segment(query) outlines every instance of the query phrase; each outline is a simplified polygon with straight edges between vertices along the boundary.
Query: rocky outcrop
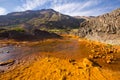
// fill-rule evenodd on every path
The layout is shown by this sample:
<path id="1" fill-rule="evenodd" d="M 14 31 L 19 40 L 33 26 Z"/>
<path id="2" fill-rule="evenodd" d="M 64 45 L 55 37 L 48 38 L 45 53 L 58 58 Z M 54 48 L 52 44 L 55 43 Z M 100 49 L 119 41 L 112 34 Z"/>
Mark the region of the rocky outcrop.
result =
<path id="1" fill-rule="evenodd" d="M 107 43 L 112 44 L 120 44 L 120 22 L 119 24 L 120 20 L 120 8 L 118 9 L 117 9 L 111 12 L 112 13 L 106 13 L 108 14 L 101 15 L 95 18 L 89 19 L 91 20 L 86 21 L 81 24 L 79 29 L 78 34 L 80 37 L 84 37 L 92 40 L 96 40 Z"/>

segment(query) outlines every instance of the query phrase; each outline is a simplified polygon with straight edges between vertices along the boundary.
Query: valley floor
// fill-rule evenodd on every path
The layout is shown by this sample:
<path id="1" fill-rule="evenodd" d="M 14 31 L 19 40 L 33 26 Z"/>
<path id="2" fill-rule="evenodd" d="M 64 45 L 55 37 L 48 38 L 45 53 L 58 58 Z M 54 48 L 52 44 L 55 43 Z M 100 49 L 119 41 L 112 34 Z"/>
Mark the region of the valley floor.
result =
<path id="1" fill-rule="evenodd" d="M 1 44 L 11 44 L 15 46 L 17 45 L 19 48 L 19 49 L 15 47 L 18 51 L 10 51 L 14 53 L 9 53 L 3 57 L 9 60 L 10 59 L 11 59 L 15 60 L 14 64 L 9 64 L 0 66 L 0 80 L 120 80 L 120 53 L 119 55 L 120 50 L 119 46 L 106 45 L 98 42 L 89 41 L 89 40 L 74 38 L 70 38 L 68 37 L 61 40 L 49 40 L 37 42 L 20 42 L 10 41 L 12 42 L 4 41 L 5 42 L 0 41 Z M 107 51 L 109 48 L 111 52 L 112 50 L 115 57 L 115 61 L 112 63 L 106 63 L 105 59 L 101 58 L 97 58 L 93 59 L 92 57 L 93 62 L 89 60 L 89 56 L 94 53 L 101 52 L 101 54 Z M 94 62 L 93 61 L 100 65 L 93 66 Z M 0 61 L 5 61 L 1 56 L 0 58 L 1 60 Z M 8 57 L 8 54 L 10 55 L 13 57 Z M 115 48 L 116 52 L 114 52 L 113 48 L 114 50 Z M 1 52 L 0 55 L 2 54 Z M 2 68 L 5 67 L 7 68 Z"/>

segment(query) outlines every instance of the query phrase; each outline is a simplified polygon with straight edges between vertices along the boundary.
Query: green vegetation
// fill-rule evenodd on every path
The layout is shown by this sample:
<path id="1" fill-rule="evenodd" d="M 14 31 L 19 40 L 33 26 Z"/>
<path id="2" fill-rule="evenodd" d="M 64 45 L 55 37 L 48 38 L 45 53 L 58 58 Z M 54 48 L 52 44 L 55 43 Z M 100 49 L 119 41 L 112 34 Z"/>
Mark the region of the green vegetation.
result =
<path id="1" fill-rule="evenodd" d="M 13 30 L 20 32 L 25 32 L 25 30 L 24 29 L 19 27 L 15 27 L 15 28 L 10 29 Z"/>
<path id="2" fill-rule="evenodd" d="M 21 27 L 18 25 L 12 25 L 14 26 L 10 26 L 0 27 L 0 33 L 6 31 L 14 30 L 18 32 L 24 32 L 25 30 Z"/>

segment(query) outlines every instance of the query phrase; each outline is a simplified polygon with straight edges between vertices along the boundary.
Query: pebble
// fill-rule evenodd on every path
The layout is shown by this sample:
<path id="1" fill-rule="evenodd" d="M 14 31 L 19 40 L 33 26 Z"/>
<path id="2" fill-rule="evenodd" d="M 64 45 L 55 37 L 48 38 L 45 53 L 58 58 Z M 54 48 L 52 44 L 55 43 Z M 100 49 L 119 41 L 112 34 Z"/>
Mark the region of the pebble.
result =
<path id="1" fill-rule="evenodd" d="M 6 53 L 9 53 L 9 51 L 6 51 Z"/>

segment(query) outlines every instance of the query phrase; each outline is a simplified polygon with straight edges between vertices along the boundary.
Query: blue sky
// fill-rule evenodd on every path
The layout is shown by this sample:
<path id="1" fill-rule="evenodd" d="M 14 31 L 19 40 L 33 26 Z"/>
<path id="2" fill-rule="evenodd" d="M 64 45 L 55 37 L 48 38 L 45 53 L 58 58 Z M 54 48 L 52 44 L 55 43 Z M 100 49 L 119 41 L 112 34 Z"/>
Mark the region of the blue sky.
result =
<path id="1" fill-rule="evenodd" d="M 4 15 L 11 12 L 16 12 L 28 10 L 33 10 L 48 9 L 50 8 L 60 12 L 64 14 L 70 15 L 73 16 L 97 16 L 111 11 L 115 9 L 120 8 L 120 0 L 0 0 L 0 15 Z"/>

